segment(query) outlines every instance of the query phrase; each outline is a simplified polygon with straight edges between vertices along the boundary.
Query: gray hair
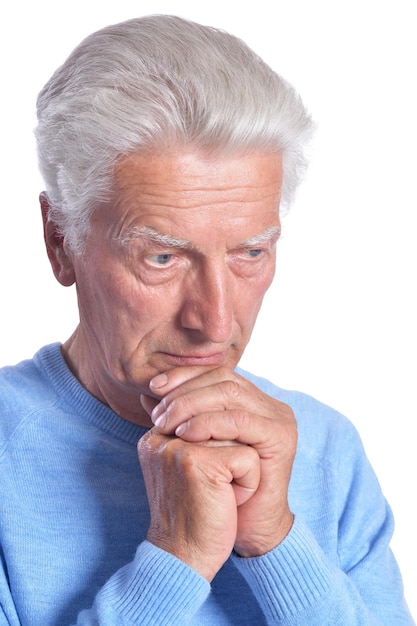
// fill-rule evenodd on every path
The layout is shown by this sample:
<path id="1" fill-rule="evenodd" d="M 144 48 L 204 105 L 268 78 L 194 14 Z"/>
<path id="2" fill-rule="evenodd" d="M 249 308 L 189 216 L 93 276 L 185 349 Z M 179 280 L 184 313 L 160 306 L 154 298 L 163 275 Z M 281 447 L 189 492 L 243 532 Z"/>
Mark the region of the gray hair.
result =
<path id="1" fill-rule="evenodd" d="M 296 91 L 266 64 L 241 40 L 221 30 L 203 26 L 174 16 L 154 15 L 128 21 L 105 28 L 87 37 L 54 74 L 39 94 L 37 138 L 39 162 L 54 219 L 73 250 L 80 250 L 90 225 L 90 213 L 98 203 L 110 201 L 114 168 L 118 159 L 133 152 L 156 151 L 178 144 L 191 146 L 211 152 L 278 152 L 282 154 L 284 171 L 282 195 L 282 205 L 288 208 L 306 165 L 304 150 L 312 129 L 312 122 Z"/>

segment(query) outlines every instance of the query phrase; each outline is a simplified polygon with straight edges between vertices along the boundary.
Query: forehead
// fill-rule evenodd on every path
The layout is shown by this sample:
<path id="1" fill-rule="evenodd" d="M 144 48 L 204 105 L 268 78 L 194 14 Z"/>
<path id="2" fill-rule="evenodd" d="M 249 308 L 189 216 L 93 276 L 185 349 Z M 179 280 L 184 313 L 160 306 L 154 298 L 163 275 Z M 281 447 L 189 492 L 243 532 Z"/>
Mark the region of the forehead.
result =
<path id="1" fill-rule="evenodd" d="M 216 224 L 246 230 L 244 238 L 252 237 L 279 223 L 278 213 L 282 180 L 282 162 L 279 154 L 252 153 L 247 155 L 220 155 L 213 157 L 197 151 L 182 148 L 165 154 L 132 154 L 119 161 L 115 170 L 113 204 L 112 203 L 113 219 L 119 221 L 121 237 L 126 229 L 146 226 L 174 236 L 183 228 L 196 232 L 206 227 L 212 230 Z"/>
<path id="2" fill-rule="evenodd" d="M 256 152 L 244 155 L 239 154 L 210 156 L 203 152 L 179 147 L 177 151 L 171 150 L 167 153 L 132 154 L 119 160 L 115 172 L 115 194 L 126 196 L 140 192 L 145 198 L 147 194 L 174 195 L 180 206 L 187 203 L 187 197 L 191 192 L 196 196 L 208 193 L 228 194 L 227 199 L 239 198 L 239 194 L 246 196 L 250 193 L 252 199 L 264 198 L 267 194 L 275 195 L 282 185 L 282 160 L 280 154 Z"/>

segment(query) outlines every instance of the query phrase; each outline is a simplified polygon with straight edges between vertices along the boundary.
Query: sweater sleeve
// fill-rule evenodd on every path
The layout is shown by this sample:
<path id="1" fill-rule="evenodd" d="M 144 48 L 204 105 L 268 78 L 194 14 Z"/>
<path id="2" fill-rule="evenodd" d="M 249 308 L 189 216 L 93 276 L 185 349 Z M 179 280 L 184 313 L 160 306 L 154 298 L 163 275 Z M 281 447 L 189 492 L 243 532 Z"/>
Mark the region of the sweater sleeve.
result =
<path id="1" fill-rule="evenodd" d="M 355 582 L 345 573 L 329 561 L 309 529 L 302 520 L 296 518 L 292 530 L 285 540 L 275 550 L 264 556 L 248 559 L 233 556 L 235 565 L 245 578 L 255 594 L 269 624 L 308 626 L 412 626 L 414 623 L 406 607 L 402 603 L 401 581 L 397 574 L 395 563 L 388 552 L 379 564 L 380 568 L 376 574 L 380 582 L 379 597 L 373 606 L 370 598 L 365 593 L 361 595 Z M 366 589 L 366 577 L 375 576 L 375 572 L 363 566 L 361 577 Z"/>
<path id="2" fill-rule="evenodd" d="M 210 584 L 193 570 L 172 555 L 158 548 L 146 540 L 139 547 L 132 562 L 118 571 L 104 586 L 98 594 L 92 609 L 82 611 L 78 617 L 77 626 L 126 626 L 130 624 L 141 624 L 141 626 L 166 626 L 174 624 L 186 625 L 192 622 L 195 615 L 210 593 Z"/>
<path id="3" fill-rule="evenodd" d="M 384 497 L 374 472 L 366 456 L 358 432 L 348 421 L 342 421 L 340 427 L 332 435 L 323 466 L 327 481 L 321 484 L 321 513 L 313 528 L 311 519 L 295 511 L 294 525 L 288 536 L 276 549 L 261 557 L 246 559 L 233 556 L 235 565 L 244 577 L 255 594 L 269 624 L 309 626 L 412 626 L 414 622 L 404 600 L 402 579 L 390 546 L 394 525 L 392 513 Z M 303 467 L 299 474 L 306 485 L 304 512 L 308 512 L 308 494 L 313 492 L 308 476 L 307 467 Z M 324 508 L 330 497 L 333 506 Z M 314 504 L 310 498 L 310 508 Z"/>
<path id="4" fill-rule="evenodd" d="M 274 550 L 263 556 L 247 559 L 232 555 L 234 565 L 246 581 L 262 610 L 266 623 L 271 626 L 413 626 L 414 622 L 405 603 L 400 573 L 389 546 L 393 530 L 393 517 L 374 472 L 367 458 L 357 431 L 348 421 L 337 419 L 338 428 L 331 428 L 322 447 L 316 445 L 314 450 L 324 450 L 314 458 L 327 479 L 320 484 L 320 494 L 315 496 L 322 514 L 317 518 L 308 514 L 315 490 L 308 475 L 314 465 L 311 458 L 298 466 L 298 480 L 304 481 L 304 488 L 299 496 L 304 504 L 303 512 L 296 510 L 293 528 L 285 540 Z M 135 560 L 112 577 L 99 593 L 92 610 L 80 615 L 78 626 L 127 624 L 156 625 L 180 624 L 184 626 L 198 623 L 199 611 L 209 597 L 210 585 L 194 571 L 177 559 L 145 541 L 138 549 Z M 307 456 L 301 450 L 300 458 Z"/>

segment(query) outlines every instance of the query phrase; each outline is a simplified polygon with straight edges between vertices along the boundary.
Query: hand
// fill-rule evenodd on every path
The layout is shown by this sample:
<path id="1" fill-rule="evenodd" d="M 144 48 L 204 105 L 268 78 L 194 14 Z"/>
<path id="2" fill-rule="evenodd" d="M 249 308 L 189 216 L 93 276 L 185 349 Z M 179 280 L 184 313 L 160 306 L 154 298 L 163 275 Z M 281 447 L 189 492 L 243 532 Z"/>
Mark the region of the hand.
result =
<path id="1" fill-rule="evenodd" d="M 139 441 L 138 449 L 150 507 L 151 521 L 147 537 L 149 541 L 178 557 L 210 581 L 228 558 L 233 548 L 237 532 L 237 504 L 246 500 L 257 490 L 260 476 L 259 457 L 254 450 L 246 446 L 232 445 L 212 446 L 208 444 L 192 444 L 175 437 L 161 434 L 157 428 L 153 428 Z"/>
<path id="2" fill-rule="evenodd" d="M 287 492 L 297 440 L 295 419 L 290 408 L 266 395 L 245 379 L 226 368 L 213 369 L 189 367 L 171 370 L 151 380 L 151 390 L 154 395 L 164 393 L 162 400 L 155 407 L 155 401 L 146 396 L 141 402 L 157 425 L 158 437 L 165 436 L 186 456 L 193 466 L 198 467 L 191 489 L 197 488 L 201 499 L 209 503 L 199 522 L 202 535 L 208 523 L 208 511 L 216 534 L 221 528 L 230 530 L 222 559 L 233 546 L 241 556 L 253 556 L 263 554 L 278 545 L 290 530 L 293 518 L 287 504 Z M 254 450 L 258 460 L 260 476 L 257 488 L 250 498 L 233 501 L 235 482 L 226 484 L 222 481 L 236 481 L 233 471 L 223 472 L 237 455 L 253 459 Z M 189 478 L 179 484 L 171 478 L 170 489 L 177 492 L 176 497 L 183 499 L 190 485 Z M 207 447 L 207 442 L 228 444 L 231 440 L 241 446 Z M 211 508 L 211 491 L 216 493 L 216 507 Z M 151 494 L 165 477 L 159 476 L 152 488 Z M 253 469 L 251 475 L 251 489 L 255 483 Z M 204 508 L 201 501 L 197 505 L 198 513 Z M 254 461 L 246 461 L 242 464 L 246 467 Z M 145 471 L 158 471 L 153 469 L 147 465 Z M 168 447 L 160 443 L 166 454 Z M 169 477 L 169 471 L 165 476 L 166 481 Z"/>

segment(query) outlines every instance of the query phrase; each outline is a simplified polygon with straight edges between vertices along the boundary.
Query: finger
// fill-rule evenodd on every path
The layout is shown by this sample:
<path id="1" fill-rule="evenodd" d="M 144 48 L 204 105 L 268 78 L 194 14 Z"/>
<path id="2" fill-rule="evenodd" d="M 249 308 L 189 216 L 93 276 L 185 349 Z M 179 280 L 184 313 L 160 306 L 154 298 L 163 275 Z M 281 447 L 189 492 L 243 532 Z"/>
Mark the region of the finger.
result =
<path id="1" fill-rule="evenodd" d="M 162 397 L 161 401 L 152 408 L 151 415 L 153 421 L 156 425 L 159 416 L 165 412 L 166 408 L 173 399 L 179 395 L 187 392 L 191 386 L 186 383 L 197 378 L 200 379 L 194 386 L 200 387 L 204 386 L 199 377 L 211 370 L 206 367 L 193 366 L 189 367 L 176 368 L 159 374 L 150 380 L 149 386 L 151 394 Z"/>
<path id="2" fill-rule="evenodd" d="M 236 501 L 238 507 L 248 501 L 256 492 L 260 483 L 261 473 L 259 456 L 254 449 L 248 446 L 240 445 L 232 445 L 230 443 L 226 446 L 221 446 L 217 448 L 223 451 L 227 451 L 227 463 L 233 477 L 232 486 Z"/>
<path id="3" fill-rule="evenodd" d="M 178 367 L 159 374 L 154 377 L 150 380 L 149 385 L 151 392 L 159 396 L 164 396 L 179 386 L 213 369 L 212 367 L 202 366 L 193 366 L 191 367 Z"/>
<path id="4" fill-rule="evenodd" d="M 261 457 L 265 458 L 275 450 L 282 449 L 295 450 L 297 439 L 297 426 L 292 410 L 287 406 L 288 411 L 281 415 L 280 419 L 272 420 L 266 417 L 240 409 L 217 412 L 207 412 L 194 417 L 179 425 L 175 431 L 176 436 L 188 442 L 201 442 L 215 440 L 223 443 L 231 440 L 251 446 L 256 450 Z"/>
<path id="5" fill-rule="evenodd" d="M 210 448 L 218 447 L 229 448 L 235 446 L 246 448 L 244 451 L 241 451 L 233 458 L 233 462 L 230 468 L 233 476 L 232 486 L 234 491 L 237 506 L 240 506 L 248 501 L 255 493 L 259 486 L 261 474 L 260 469 L 259 457 L 255 451 L 251 448 L 234 440 L 226 440 L 222 441 L 212 439 L 200 444 Z M 253 460 L 249 457 L 255 453 Z M 241 452 L 246 456 L 239 456 Z"/>
<path id="6" fill-rule="evenodd" d="M 202 414 L 183 423 L 175 431 L 176 436 L 180 437 L 185 441 L 194 442 L 210 440 L 225 441 L 231 440 L 248 445 L 255 445 L 262 437 L 263 431 L 266 429 L 271 430 L 271 422 L 261 416 L 251 414 L 246 411 L 234 410 L 220 412 L 210 412 Z"/>
<path id="7" fill-rule="evenodd" d="M 216 411 L 221 411 L 238 406 L 237 399 L 239 395 L 239 385 L 235 382 L 231 380 L 223 380 L 204 387 L 200 385 L 192 390 L 188 390 L 180 388 L 182 393 L 173 398 L 171 394 L 163 399 L 155 408 L 152 412 L 151 417 L 153 423 L 165 433 L 173 433 L 179 424 L 199 413 L 207 410 Z"/>
<path id="8" fill-rule="evenodd" d="M 260 458 L 256 451 L 249 446 L 241 444 L 233 440 L 223 441 L 211 440 L 197 445 L 194 449 L 201 448 L 209 448 L 210 452 L 205 455 L 200 455 L 206 468 L 210 464 L 218 468 L 216 471 L 219 482 L 226 480 L 230 483 L 233 489 L 236 501 L 236 505 L 240 506 L 249 500 L 256 492 L 259 486 L 261 477 Z"/>
<path id="9" fill-rule="evenodd" d="M 197 461 L 204 472 L 196 472 L 200 479 L 203 474 L 212 486 L 217 485 L 221 489 L 220 485 L 230 483 L 233 489 L 237 506 L 241 505 L 254 495 L 260 483 L 261 474 L 259 454 L 252 448 L 233 441 L 209 441 L 202 444 L 194 444 L 183 442 L 179 439 L 164 436 L 156 429 L 152 429 L 138 442 L 138 454 L 143 468 L 150 459 L 155 459 L 155 453 L 158 449 L 161 451 L 170 449 L 176 458 L 175 465 L 177 469 L 182 463 L 181 458 L 185 459 L 185 467 L 189 468 L 197 464 L 190 464 L 189 460 L 192 455 Z M 187 451 L 186 456 L 182 455 L 181 450 Z"/>
<path id="10" fill-rule="evenodd" d="M 184 422 L 200 414 L 231 410 L 239 410 L 256 414 L 272 419 L 287 419 L 292 416 L 292 411 L 288 406 L 264 394 L 251 384 L 237 376 L 215 382 L 208 381 L 206 377 L 202 376 L 198 386 L 186 390 L 184 385 L 175 390 L 175 397 L 169 393 L 155 408 L 152 412 L 151 419 L 165 434 L 172 434 Z M 212 383 L 205 386 L 200 386 L 207 382 Z"/>
<path id="11" fill-rule="evenodd" d="M 209 447 L 224 447 L 229 446 L 246 445 L 234 440 L 228 439 L 220 440 L 211 439 L 199 442 L 202 445 Z"/>
<path id="12" fill-rule="evenodd" d="M 195 389 L 207 387 L 225 380 L 241 380 L 242 384 L 251 384 L 244 379 L 236 374 L 232 369 L 225 367 L 220 367 L 214 368 L 199 366 L 183 367 L 170 370 L 156 376 L 149 382 L 150 390 L 152 395 L 157 395 L 162 397 L 161 406 L 159 410 L 160 414 L 170 402 L 177 397 Z"/>

